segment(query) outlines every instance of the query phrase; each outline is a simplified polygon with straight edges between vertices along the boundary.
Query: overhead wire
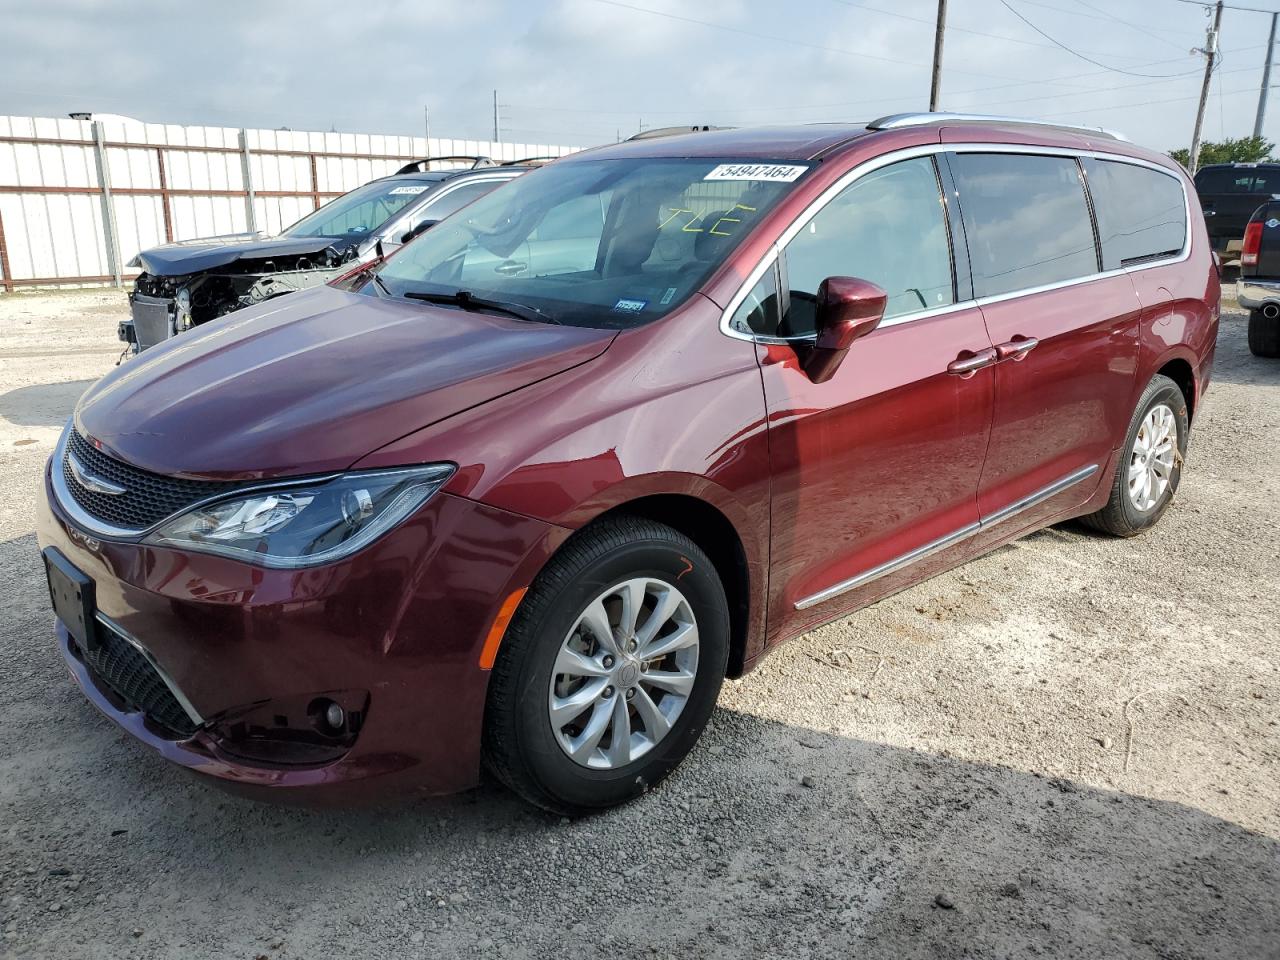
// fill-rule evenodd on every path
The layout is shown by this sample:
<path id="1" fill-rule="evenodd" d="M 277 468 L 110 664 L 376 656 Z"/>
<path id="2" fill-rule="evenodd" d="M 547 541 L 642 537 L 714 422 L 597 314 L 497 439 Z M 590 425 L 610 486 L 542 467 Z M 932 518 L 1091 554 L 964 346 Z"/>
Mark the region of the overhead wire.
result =
<path id="1" fill-rule="evenodd" d="M 1128 75 L 1158 79 L 1189 75 L 1199 71 L 1190 71 L 1186 73 L 1161 75 L 1140 73 L 1105 64 L 1086 55 L 1061 42 L 1043 30 L 1016 9 L 1006 0 L 998 0 L 1002 5 L 1021 21 L 1039 34 L 1052 42 L 1061 49 L 1082 60 L 1111 71 Z"/>

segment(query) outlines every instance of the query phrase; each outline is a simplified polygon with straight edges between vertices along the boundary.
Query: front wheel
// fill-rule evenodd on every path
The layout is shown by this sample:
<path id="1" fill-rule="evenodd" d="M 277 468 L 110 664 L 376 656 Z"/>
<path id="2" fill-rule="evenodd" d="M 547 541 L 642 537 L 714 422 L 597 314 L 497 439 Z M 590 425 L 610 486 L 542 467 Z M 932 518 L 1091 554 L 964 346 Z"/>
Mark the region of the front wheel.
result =
<path id="1" fill-rule="evenodd" d="M 1186 400 L 1177 384 L 1163 375 L 1156 375 L 1147 386 L 1138 402 L 1127 433 L 1124 451 L 1117 466 L 1108 503 L 1102 510 L 1083 518 L 1083 522 L 1096 529 L 1122 537 L 1134 536 L 1153 526 L 1167 508 L 1178 486 L 1188 437 L 1189 424 Z"/>
<path id="2" fill-rule="evenodd" d="M 640 795 L 670 773 L 694 746 L 713 710 L 725 672 L 729 642 L 729 615 L 723 587 L 710 560 L 692 540 L 665 525 L 634 517 L 614 517 L 576 534 L 537 576 L 506 632 L 490 681 L 484 732 L 484 760 L 490 772 L 531 803 L 558 814 L 578 815 L 618 804 Z"/>

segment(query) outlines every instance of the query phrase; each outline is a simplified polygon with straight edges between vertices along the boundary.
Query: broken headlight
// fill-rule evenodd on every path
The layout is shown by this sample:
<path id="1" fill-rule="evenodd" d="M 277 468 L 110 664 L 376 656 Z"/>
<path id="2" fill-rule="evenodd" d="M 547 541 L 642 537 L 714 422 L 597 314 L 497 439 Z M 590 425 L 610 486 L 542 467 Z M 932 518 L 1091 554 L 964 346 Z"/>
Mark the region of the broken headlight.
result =
<path id="1" fill-rule="evenodd" d="M 451 476 L 455 468 L 448 463 L 403 469 L 353 472 L 312 485 L 301 483 L 266 489 L 201 505 L 167 522 L 146 539 L 147 543 L 224 556 L 267 567 L 290 569 L 314 566 L 342 559 L 365 547 L 421 507 Z"/>

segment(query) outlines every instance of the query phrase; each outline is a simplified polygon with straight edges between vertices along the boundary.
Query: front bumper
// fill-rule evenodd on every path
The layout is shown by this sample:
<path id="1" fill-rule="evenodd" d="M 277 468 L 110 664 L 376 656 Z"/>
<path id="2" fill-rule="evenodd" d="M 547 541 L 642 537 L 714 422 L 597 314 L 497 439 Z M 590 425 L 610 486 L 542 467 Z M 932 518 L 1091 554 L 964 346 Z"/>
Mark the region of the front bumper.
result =
<path id="1" fill-rule="evenodd" d="M 1280 281 L 1261 280 L 1254 278 L 1241 278 L 1236 281 L 1236 298 L 1241 307 L 1251 310 L 1259 309 L 1267 303 L 1275 303 L 1280 304 Z"/>
<path id="2" fill-rule="evenodd" d="M 448 793 L 472 787 L 479 779 L 481 729 L 488 674 L 477 665 L 484 639 L 504 598 L 527 584 L 569 531 L 440 492 L 417 513 L 361 552 L 341 562 L 297 571 L 269 570 L 218 557 L 94 538 L 73 527 L 54 499 L 47 467 L 38 520 L 39 546 L 56 548 L 95 582 L 98 611 L 137 642 L 201 722 L 192 735 L 177 735 L 154 723 L 87 666 L 60 622 L 57 638 L 72 675 L 98 709 L 165 758 L 227 786 L 316 800 L 365 800 L 401 791 Z M 246 759 L 243 744 L 234 739 L 245 718 L 284 717 L 283 727 L 296 728 L 299 705 L 333 690 L 363 697 L 362 725 L 338 756 L 319 762 Z"/>

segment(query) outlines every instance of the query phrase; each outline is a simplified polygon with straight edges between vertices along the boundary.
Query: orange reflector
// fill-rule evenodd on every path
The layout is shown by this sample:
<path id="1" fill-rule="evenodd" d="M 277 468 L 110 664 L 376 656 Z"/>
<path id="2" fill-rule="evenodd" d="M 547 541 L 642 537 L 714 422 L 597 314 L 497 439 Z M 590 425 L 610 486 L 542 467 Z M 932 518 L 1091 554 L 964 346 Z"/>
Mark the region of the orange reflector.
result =
<path id="1" fill-rule="evenodd" d="M 509 623 L 528 588 L 524 587 L 517 590 L 510 594 L 502 604 L 486 638 L 479 659 L 480 669 L 489 670 L 493 667 L 502 638 Z"/>

